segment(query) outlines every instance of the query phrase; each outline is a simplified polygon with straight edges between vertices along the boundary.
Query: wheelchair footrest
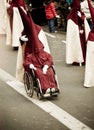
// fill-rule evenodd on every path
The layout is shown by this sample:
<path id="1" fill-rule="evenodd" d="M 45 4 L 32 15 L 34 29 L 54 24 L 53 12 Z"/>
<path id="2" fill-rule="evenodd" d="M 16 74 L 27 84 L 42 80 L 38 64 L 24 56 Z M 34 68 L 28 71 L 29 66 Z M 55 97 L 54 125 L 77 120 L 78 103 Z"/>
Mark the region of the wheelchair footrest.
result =
<path id="1" fill-rule="evenodd" d="M 43 94 L 43 97 L 50 97 L 52 95 L 49 93 L 47 94 Z"/>

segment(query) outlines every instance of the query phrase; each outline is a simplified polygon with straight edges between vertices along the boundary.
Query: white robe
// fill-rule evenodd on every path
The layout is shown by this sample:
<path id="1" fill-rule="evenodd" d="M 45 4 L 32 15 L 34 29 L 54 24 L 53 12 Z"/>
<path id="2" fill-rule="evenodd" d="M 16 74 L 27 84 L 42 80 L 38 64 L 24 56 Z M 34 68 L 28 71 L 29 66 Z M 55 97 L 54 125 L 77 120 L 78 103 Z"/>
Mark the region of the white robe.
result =
<path id="1" fill-rule="evenodd" d="M 9 20 L 9 16 L 7 16 L 7 22 L 8 20 L 7 27 L 7 32 L 6 45 L 11 45 L 13 47 L 19 47 L 20 41 L 19 43 L 19 38 L 21 35 L 22 30 L 23 32 L 23 25 L 19 11 L 17 7 L 13 7 L 13 19 L 12 30 L 12 34 L 11 31 Z"/>
<path id="2" fill-rule="evenodd" d="M 6 34 L 6 28 L 7 18 L 6 5 L 6 0 L 0 0 L 0 34 Z"/>
<path id="3" fill-rule="evenodd" d="M 86 60 L 85 73 L 84 86 L 87 87 L 92 87 L 93 86 L 94 88 L 94 41 L 88 41 L 87 44 L 87 49 L 86 56 Z"/>
<path id="4" fill-rule="evenodd" d="M 74 21 L 70 19 L 69 19 L 67 24 L 67 28 L 66 41 L 66 63 L 68 64 L 72 64 L 74 62 L 80 63 L 84 62 L 82 51 L 81 47 L 81 43 L 80 38 L 78 25 L 74 23 Z M 86 39 L 87 39 L 89 31 L 90 31 L 90 29 L 86 19 L 85 17 L 84 23 L 85 27 L 85 31 Z"/>

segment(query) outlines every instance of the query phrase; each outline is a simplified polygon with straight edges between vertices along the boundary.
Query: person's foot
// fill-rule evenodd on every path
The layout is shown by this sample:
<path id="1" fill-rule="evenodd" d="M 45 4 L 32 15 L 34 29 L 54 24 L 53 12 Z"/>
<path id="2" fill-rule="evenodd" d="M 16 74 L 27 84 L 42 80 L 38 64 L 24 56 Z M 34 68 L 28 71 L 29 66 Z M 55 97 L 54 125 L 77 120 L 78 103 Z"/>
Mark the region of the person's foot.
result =
<path id="1" fill-rule="evenodd" d="M 59 31 L 52 31 L 49 33 L 57 33 Z"/>
<path id="2" fill-rule="evenodd" d="M 51 90 L 52 89 L 48 88 L 45 93 L 47 94 L 51 92 Z"/>
<path id="3" fill-rule="evenodd" d="M 51 88 L 51 92 L 55 92 L 56 91 L 55 88 Z"/>
<path id="4" fill-rule="evenodd" d="M 83 86 L 86 88 L 91 88 L 88 86 Z"/>
<path id="5" fill-rule="evenodd" d="M 13 47 L 13 50 L 18 50 L 18 47 Z"/>
<path id="6" fill-rule="evenodd" d="M 54 93 L 59 93 L 59 89 L 57 88 L 51 88 L 51 92 Z"/>

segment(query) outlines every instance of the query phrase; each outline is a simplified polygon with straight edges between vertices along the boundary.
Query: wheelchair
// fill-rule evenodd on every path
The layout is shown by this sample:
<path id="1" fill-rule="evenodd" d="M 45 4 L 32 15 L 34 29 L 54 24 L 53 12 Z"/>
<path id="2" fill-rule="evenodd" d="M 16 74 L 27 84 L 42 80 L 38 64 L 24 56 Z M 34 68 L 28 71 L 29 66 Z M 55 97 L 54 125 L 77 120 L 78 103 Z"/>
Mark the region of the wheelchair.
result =
<path id="1" fill-rule="evenodd" d="M 31 68 L 29 72 L 25 70 L 24 73 L 24 77 L 23 81 L 24 81 L 25 90 L 27 94 L 29 97 L 33 97 L 35 91 L 39 100 L 40 99 L 41 99 L 49 97 L 57 97 L 60 92 L 59 85 L 58 83 L 56 74 L 55 74 L 55 78 L 57 85 L 57 90 L 55 92 L 51 92 L 46 94 L 45 92 L 44 94 L 41 88 L 41 85 L 39 80 L 40 79 L 36 78 L 33 68 L 32 70 Z M 55 72 L 54 68 L 53 67 L 54 74 Z"/>

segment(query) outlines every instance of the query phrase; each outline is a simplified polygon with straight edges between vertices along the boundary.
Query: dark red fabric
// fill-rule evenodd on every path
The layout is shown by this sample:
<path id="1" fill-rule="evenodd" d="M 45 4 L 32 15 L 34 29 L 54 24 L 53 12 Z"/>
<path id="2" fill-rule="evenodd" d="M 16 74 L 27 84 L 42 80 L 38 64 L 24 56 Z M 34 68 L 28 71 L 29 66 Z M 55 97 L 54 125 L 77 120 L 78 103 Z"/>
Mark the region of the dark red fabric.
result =
<path id="1" fill-rule="evenodd" d="M 19 11 L 23 22 L 24 28 L 24 30 L 29 40 L 26 46 L 29 45 L 33 47 L 29 48 L 29 50 L 30 48 L 32 53 L 36 53 L 42 49 L 44 49 L 44 47 L 40 40 L 39 40 L 38 36 L 41 30 L 41 27 L 35 24 L 32 19 L 31 15 L 28 13 L 26 14 L 19 6 Z M 31 44 L 33 45 L 30 45 Z"/>
<path id="2" fill-rule="evenodd" d="M 78 13 L 77 15 L 78 10 L 83 16 L 83 13 L 80 9 L 80 0 L 73 0 L 73 4 L 72 9 L 69 14 L 67 18 L 69 20 L 70 19 L 75 22 L 75 24 L 79 25 L 78 24 Z"/>
<path id="3" fill-rule="evenodd" d="M 85 63 L 86 55 L 86 41 L 87 43 L 86 38 L 85 31 L 84 18 L 85 18 L 83 14 L 82 13 L 82 17 L 78 17 L 78 23 L 79 31 L 80 31 L 81 30 L 83 30 L 83 33 L 81 33 L 79 32 L 80 41 L 81 41 L 81 45 L 82 51 L 84 61 Z"/>
<path id="4" fill-rule="evenodd" d="M 24 0 L 12 0 L 12 2 L 10 4 L 12 8 L 15 7 L 21 6 L 25 8 L 23 9 L 26 9 Z"/>
<path id="5" fill-rule="evenodd" d="M 94 41 L 94 29 L 91 29 L 90 34 L 89 32 L 88 40 L 90 41 Z"/>
<path id="6" fill-rule="evenodd" d="M 31 53 L 33 54 L 29 54 L 24 62 L 24 66 L 27 71 L 30 70 L 29 66 L 31 63 L 38 69 L 33 71 L 35 71 L 35 74 L 38 79 L 39 79 L 41 86 L 42 89 L 44 93 L 46 93 L 44 92 L 48 89 L 46 88 L 56 88 L 57 86 L 55 79 L 55 75 L 52 68 L 53 63 L 51 55 L 46 52 L 42 51 L 41 53 L 37 54 Z M 43 73 L 42 69 L 44 65 L 48 65 L 49 66 L 48 70 L 46 74 L 43 74 Z"/>
<path id="7" fill-rule="evenodd" d="M 13 7 L 16 7 L 21 6 L 25 9 L 26 9 L 25 5 L 24 0 L 13 0 L 9 3 L 10 5 L 10 6 L 7 10 L 9 15 L 12 16 L 13 14 Z"/>

